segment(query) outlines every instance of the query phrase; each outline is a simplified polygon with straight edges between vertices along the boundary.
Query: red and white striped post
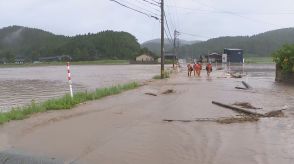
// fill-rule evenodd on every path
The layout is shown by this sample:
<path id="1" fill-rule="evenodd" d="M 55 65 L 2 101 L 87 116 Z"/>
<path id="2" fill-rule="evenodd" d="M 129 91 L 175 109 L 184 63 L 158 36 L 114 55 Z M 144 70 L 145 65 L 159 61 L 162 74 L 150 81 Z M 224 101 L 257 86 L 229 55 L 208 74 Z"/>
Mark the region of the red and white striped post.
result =
<path id="1" fill-rule="evenodd" d="M 70 94 L 72 98 L 73 96 L 72 82 L 71 79 L 70 66 L 70 64 L 71 63 L 67 62 L 67 76 L 70 90 Z"/>

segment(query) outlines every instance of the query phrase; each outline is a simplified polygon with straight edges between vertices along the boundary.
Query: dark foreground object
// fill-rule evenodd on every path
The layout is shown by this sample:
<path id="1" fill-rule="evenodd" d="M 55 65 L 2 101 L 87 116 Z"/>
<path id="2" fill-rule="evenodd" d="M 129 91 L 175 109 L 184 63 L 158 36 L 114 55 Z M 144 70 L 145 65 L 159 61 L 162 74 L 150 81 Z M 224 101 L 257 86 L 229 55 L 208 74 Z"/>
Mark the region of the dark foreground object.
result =
<path id="1" fill-rule="evenodd" d="M 263 114 L 255 112 L 254 112 L 241 108 L 226 104 L 220 103 L 221 102 L 212 101 L 212 103 L 217 105 L 223 107 L 230 109 L 237 112 L 245 114 L 249 116 L 262 117 L 284 117 L 284 115 L 283 110 L 285 109 L 280 110 L 276 110 L 268 112 Z"/>
<path id="2" fill-rule="evenodd" d="M 242 113 L 249 115 L 255 115 L 260 117 L 264 117 L 266 115 L 254 112 L 252 112 L 248 110 L 233 106 L 229 105 L 214 101 L 212 101 L 212 103 L 223 107 L 231 109 L 237 112 Z"/>
<path id="3" fill-rule="evenodd" d="M 0 164 L 61 164 L 65 163 L 61 161 L 54 158 L 40 157 L 29 155 L 21 152 L 13 151 L 3 151 L 5 152 L 0 152 Z"/>

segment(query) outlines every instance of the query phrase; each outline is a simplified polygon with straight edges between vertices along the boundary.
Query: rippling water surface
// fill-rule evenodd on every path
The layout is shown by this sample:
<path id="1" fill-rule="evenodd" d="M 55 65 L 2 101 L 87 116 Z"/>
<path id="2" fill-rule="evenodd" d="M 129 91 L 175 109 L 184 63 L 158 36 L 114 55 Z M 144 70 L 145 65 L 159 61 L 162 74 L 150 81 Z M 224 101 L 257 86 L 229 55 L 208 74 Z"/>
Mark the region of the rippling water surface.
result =
<path id="1" fill-rule="evenodd" d="M 40 67 L 33 67 L 11 68 L 0 68 L 0 110 L 4 111 L 13 107 L 21 106 L 29 103 L 33 100 L 38 102 L 52 98 L 61 96 L 68 92 L 69 89 L 67 81 L 67 77 L 66 66 L 44 66 Z M 160 73 L 160 65 L 87 65 L 83 66 L 79 65 L 71 65 L 71 76 L 72 78 L 74 91 L 93 90 L 100 87 L 104 87 L 135 81 L 142 81 L 150 79 L 155 75 Z"/>

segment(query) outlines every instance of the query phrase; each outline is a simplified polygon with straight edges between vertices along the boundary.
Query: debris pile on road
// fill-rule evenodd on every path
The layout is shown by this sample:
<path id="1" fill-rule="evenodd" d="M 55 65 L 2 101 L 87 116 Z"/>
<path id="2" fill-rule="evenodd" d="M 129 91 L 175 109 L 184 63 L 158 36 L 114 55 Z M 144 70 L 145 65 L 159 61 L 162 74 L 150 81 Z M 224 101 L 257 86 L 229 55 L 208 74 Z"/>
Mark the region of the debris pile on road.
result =
<path id="1" fill-rule="evenodd" d="M 147 95 L 156 96 L 157 96 L 157 94 L 149 92 L 144 93 Z"/>
<path id="2" fill-rule="evenodd" d="M 242 87 L 234 87 L 237 89 L 241 89 L 245 90 L 252 89 L 252 88 L 249 84 L 244 81 L 242 81 L 242 83 L 245 87 L 246 88 Z"/>
<path id="3" fill-rule="evenodd" d="M 175 90 L 173 89 L 166 89 L 168 90 L 163 90 L 165 91 L 161 92 L 161 94 L 165 95 L 175 93 Z M 158 96 L 160 93 L 159 92 L 151 91 L 147 91 L 149 92 L 145 92 L 144 94 L 152 96 Z"/>
<path id="4" fill-rule="evenodd" d="M 231 117 L 218 119 L 216 122 L 223 124 L 239 123 L 246 122 L 255 122 L 259 120 L 259 118 L 257 117 L 251 116 L 247 116 L 245 115 L 241 117 Z"/>
<path id="5" fill-rule="evenodd" d="M 231 78 L 242 78 L 243 76 L 243 75 L 237 72 L 233 73 L 230 73 Z"/>
<path id="6" fill-rule="evenodd" d="M 237 112 L 242 113 L 242 118 L 240 121 L 242 122 L 242 119 L 247 121 L 256 121 L 261 117 L 284 117 L 284 114 L 282 110 L 276 110 L 265 113 L 259 113 L 255 111 L 255 112 L 248 110 L 249 109 L 260 109 L 262 108 L 257 108 L 253 106 L 249 103 L 241 103 L 241 104 L 245 106 L 245 108 L 241 108 L 234 106 L 226 104 L 220 103 L 221 102 L 212 101 L 212 103 L 220 106 L 223 107 L 230 109 Z M 250 107 L 250 108 L 245 109 L 246 107 Z M 238 119 L 240 118 L 235 118 Z M 239 104 L 240 106 L 240 102 Z"/>
<path id="7" fill-rule="evenodd" d="M 261 109 L 263 108 L 253 106 L 253 105 L 248 102 L 236 102 L 232 105 L 243 107 L 241 108 L 254 109 Z"/>
<path id="8" fill-rule="evenodd" d="M 194 122 L 216 122 L 222 124 L 240 123 L 245 122 L 254 122 L 259 120 L 259 117 L 247 116 L 243 115 L 245 116 L 239 117 L 233 117 L 217 118 L 199 118 L 188 120 L 189 119 L 185 120 L 169 119 L 163 119 L 163 121 L 168 122 L 181 122 L 185 123 Z"/>
<path id="9" fill-rule="evenodd" d="M 170 94 L 175 92 L 176 91 L 172 89 L 168 89 L 165 91 L 161 93 L 164 94 Z"/>

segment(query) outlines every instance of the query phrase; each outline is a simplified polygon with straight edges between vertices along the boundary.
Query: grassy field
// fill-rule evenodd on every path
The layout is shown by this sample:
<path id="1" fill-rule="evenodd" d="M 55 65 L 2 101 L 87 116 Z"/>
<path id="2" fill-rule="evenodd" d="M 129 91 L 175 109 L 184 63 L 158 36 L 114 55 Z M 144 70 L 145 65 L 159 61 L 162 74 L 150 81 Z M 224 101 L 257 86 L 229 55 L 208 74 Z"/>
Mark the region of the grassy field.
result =
<path id="1" fill-rule="evenodd" d="M 271 57 L 245 57 L 245 63 L 249 63 L 260 64 L 273 64 L 274 62 L 273 63 L 273 58 Z"/>
<path id="2" fill-rule="evenodd" d="M 113 86 L 113 87 L 97 89 L 93 92 L 83 92 L 75 93 L 73 99 L 69 94 L 62 96 L 64 97 L 48 100 L 47 101 L 40 103 L 35 103 L 33 100 L 30 105 L 23 107 L 15 108 L 8 112 L 4 113 L 0 113 L 0 124 L 11 121 L 12 120 L 21 120 L 27 118 L 33 114 L 47 111 L 52 110 L 70 109 L 77 105 L 78 104 L 88 101 L 95 100 L 111 95 L 118 94 L 124 91 L 130 90 L 139 87 L 139 83 L 133 82 L 128 84 Z"/>
<path id="3" fill-rule="evenodd" d="M 116 65 L 129 64 L 129 61 L 127 60 L 96 60 L 94 61 L 84 61 L 70 62 L 72 66 L 73 65 Z M 0 67 L 24 67 L 41 66 L 49 66 L 62 65 L 66 65 L 67 62 L 43 62 L 41 63 L 34 63 L 16 64 L 0 64 Z"/>

